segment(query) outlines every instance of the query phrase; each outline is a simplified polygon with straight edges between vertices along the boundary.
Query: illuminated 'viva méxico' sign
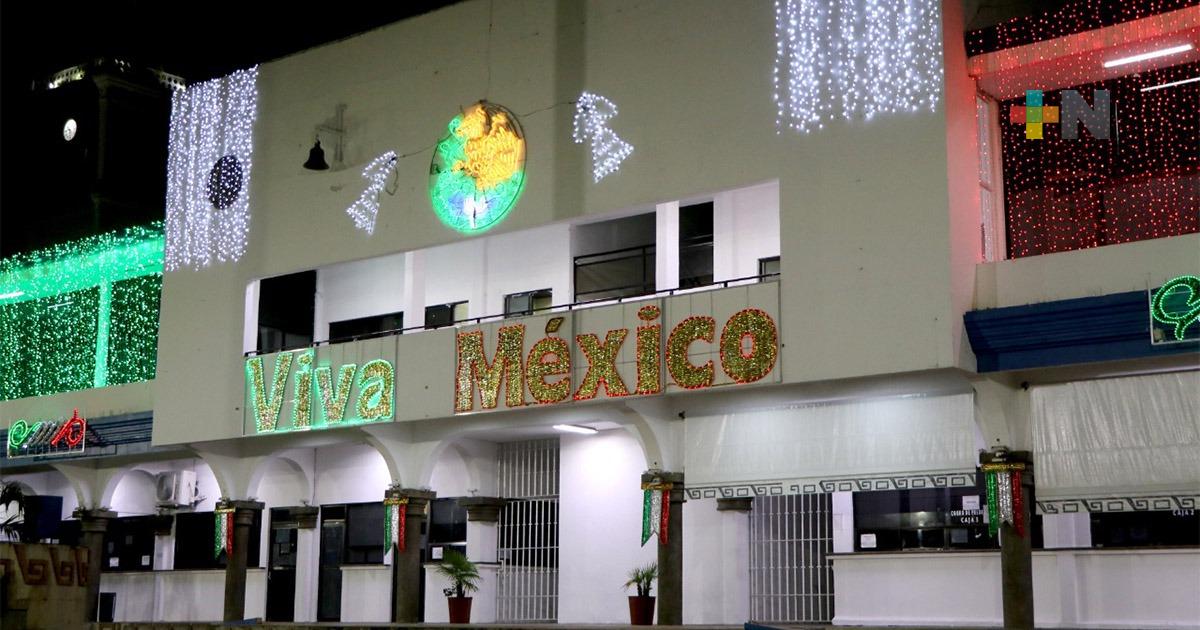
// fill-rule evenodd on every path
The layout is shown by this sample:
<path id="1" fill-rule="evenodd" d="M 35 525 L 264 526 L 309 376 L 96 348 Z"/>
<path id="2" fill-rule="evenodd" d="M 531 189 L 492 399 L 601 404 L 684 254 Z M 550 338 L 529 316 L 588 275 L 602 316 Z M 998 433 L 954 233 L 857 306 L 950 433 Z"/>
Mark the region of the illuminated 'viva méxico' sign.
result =
<path id="1" fill-rule="evenodd" d="M 457 333 L 454 412 L 460 413 L 472 411 L 477 397 L 482 409 L 497 409 L 503 384 L 505 408 L 515 408 L 533 404 L 545 404 L 639 395 L 654 395 L 664 392 L 664 362 L 672 384 L 685 389 L 705 389 L 717 383 L 718 368 L 732 383 L 743 384 L 759 381 L 773 371 L 778 353 L 778 332 L 774 320 L 763 310 L 747 307 L 728 318 L 719 328 L 716 318 L 698 314 L 684 318 L 670 330 L 664 346 L 660 307 L 646 304 L 636 311 L 640 322 L 633 336 L 634 377 L 623 376 L 619 360 L 632 332 L 628 326 L 607 329 L 602 340 L 596 333 L 577 334 L 573 339 L 558 335 L 562 318 L 549 319 L 545 336 L 535 340 L 526 354 L 526 325 L 516 324 L 499 327 L 489 359 L 482 330 Z M 717 357 L 696 361 L 691 357 L 694 345 L 717 347 Z M 573 369 L 572 355 L 582 355 L 583 370 Z M 526 402 L 526 389 L 534 400 Z"/>
<path id="2" fill-rule="evenodd" d="M 293 376 L 289 429 L 302 430 L 389 420 L 394 416 L 394 369 L 392 363 L 384 359 L 374 359 L 363 364 L 341 363 L 335 372 L 331 365 L 316 366 L 316 351 L 308 349 L 297 352 L 283 352 L 275 356 L 272 377 L 269 382 L 265 379 L 264 360 L 260 355 L 246 360 L 246 387 L 249 411 L 253 416 L 256 433 L 270 433 L 280 429 L 280 418 L 285 396 L 289 389 L 288 377 Z"/>
<path id="3" fill-rule="evenodd" d="M 400 420 L 425 419 L 543 405 L 558 405 L 779 381 L 778 284 L 762 283 L 712 291 L 517 318 L 412 335 L 392 335 L 245 359 L 244 431 L 248 434 L 288 432 Z"/>

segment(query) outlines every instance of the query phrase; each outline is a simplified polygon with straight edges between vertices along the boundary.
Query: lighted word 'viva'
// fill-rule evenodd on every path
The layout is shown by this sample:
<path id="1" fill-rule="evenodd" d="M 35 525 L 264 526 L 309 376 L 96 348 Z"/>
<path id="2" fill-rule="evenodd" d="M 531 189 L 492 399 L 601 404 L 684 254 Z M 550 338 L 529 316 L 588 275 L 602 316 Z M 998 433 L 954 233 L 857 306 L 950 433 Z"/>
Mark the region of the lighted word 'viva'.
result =
<path id="1" fill-rule="evenodd" d="M 603 341 L 594 334 L 578 334 L 573 341 L 588 363 L 586 371 L 577 387 L 573 387 L 571 375 L 571 350 L 567 339 L 548 334 L 534 343 L 527 356 L 523 356 L 525 325 L 516 324 L 499 328 L 494 354 L 489 362 L 484 348 L 482 331 L 461 332 L 457 336 L 457 365 L 455 383 L 455 413 L 473 410 L 476 390 L 482 409 L 497 408 L 503 384 L 505 407 L 520 407 L 526 405 L 525 390 L 539 404 L 559 403 L 568 399 L 585 400 L 596 398 L 602 387 L 607 397 L 659 394 L 663 391 L 661 324 L 654 323 L 660 316 L 659 306 L 644 306 L 637 313 L 643 324 L 636 329 L 636 382 L 632 391 L 617 370 L 617 357 L 630 332 L 628 328 L 608 330 Z M 718 343 L 721 368 L 735 383 L 751 383 L 764 378 L 773 369 L 778 353 L 778 333 L 774 321 L 763 310 L 748 308 L 730 317 L 721 329 Z M 695 343 L 715 343 L 717 330 L 715 318 L 705 316 L 690 316 L 674 327 L 665 343 L 667 371 L 676 384 L 686 389 L 701 389 L 713 386 L 716 368 L 712 359 L 696 366 L 689 357 L 689 351 Z"/>

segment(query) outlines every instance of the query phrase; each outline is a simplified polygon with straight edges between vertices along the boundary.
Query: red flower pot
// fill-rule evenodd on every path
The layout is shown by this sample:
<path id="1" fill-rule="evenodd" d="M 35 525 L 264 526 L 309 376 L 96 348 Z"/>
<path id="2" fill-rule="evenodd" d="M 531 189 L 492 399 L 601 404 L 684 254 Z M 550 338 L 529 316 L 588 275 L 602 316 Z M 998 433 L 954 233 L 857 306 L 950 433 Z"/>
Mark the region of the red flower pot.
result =
<path id="1" fill-rule="evenodd" d="M 652 625 L 654 616 L 656 598 L 653 596 L 628 596 L 629 604 L 631 625 Z"/>
<path id="2" fill-rule="evenodd" d="M 470 623 L 470 619 L 472 599 L 471 597 L 448 597 L 449 623 L 460 624 L 466 624 Z"/>

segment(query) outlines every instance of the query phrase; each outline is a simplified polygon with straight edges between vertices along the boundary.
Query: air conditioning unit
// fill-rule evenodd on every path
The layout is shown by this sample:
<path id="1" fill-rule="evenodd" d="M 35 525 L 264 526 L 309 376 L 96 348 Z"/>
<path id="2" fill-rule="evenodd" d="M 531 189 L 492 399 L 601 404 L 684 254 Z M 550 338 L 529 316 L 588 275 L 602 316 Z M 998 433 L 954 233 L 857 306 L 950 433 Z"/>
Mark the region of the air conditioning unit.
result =
<path id="1" fill-rule="evenodd" d="M 160 507 L 178 507 L 191 505 L 195 494 L 196 484 L 196 474 L 192 471 L 169 471 L 156 474 L 156 505 Z"/>

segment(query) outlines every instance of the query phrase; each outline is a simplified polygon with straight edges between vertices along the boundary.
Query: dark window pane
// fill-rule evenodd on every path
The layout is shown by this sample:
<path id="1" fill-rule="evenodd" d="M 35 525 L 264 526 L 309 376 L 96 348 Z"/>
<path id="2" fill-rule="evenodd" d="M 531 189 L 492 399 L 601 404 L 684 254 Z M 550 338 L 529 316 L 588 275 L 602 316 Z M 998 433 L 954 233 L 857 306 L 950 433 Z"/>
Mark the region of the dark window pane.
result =
<path id="1" fill-rule="evenodd" d="M 333 322 L 329 323 L 329 339 L 334 340 L 344 339 L 388 331 L 397 331 L 403 329 L 403 312 L 396 312 L 387 314 Z"/>
<path id="2" fill-rule="evenodd" d="M 305 271 L 261 280 L 259 290 L 258 326 L 259 330 L 258 351 L 266 353 L 312 345 L 315 305 L 316 271 Z"/>
<path id="3" fill-rule="evenodd" d="M 679 208 L 679 288 L 690 288 L 713 284 L 713 206 L 712 201 Z"/>

